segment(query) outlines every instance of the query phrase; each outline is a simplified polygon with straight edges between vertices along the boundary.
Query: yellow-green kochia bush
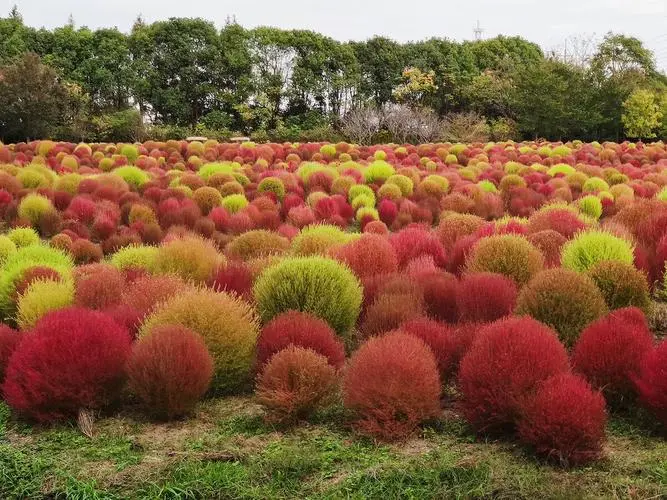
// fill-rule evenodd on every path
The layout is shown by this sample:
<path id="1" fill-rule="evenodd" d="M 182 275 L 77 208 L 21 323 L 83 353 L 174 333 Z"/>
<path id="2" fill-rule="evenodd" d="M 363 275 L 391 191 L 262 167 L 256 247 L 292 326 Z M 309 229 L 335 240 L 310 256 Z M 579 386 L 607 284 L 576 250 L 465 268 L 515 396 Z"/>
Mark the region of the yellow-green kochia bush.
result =
<path id="1" fill-rule="evenodd" d="M 13 321 L 16 310 L 16 286 L 23 277 L 23 272 L 32 267 L 44 267 L 53 269 L 60 274 L 63 279 L 70 277 L 74 264 L 71 257 L 60 250 L 46 246 L 38 245 L 33 245 L 19 249 L 8 257 L 0 275 L 0 314 L 4 320 Z"/>
<path id="2" fill-rule="evenodd" d="M 152 331 L 156 326 L 171 325 L 179 325 L 187 328 L 200 335 L 204 341 L 214 361 L 215 370 L 211 388 L 216 394 L 229 394 L 239 391 L 250 381 L 256 342 L 259 335 L 259 322 L 253 309 L 248 303 L 232 295 L 205 289 L 192 289 L 175 295 L 159 306 L 154 311 L 143 324 L 139 333 L 140 338 Z"/>
<path id="3" fill-rule="evenodd" d="M 0 269 L 4 264 L 4 263 L 9 256 L 17 251 L 17 246 L 8 236 L 4 235 L 0 235 Z"/>
<path id="4" fill-rule="evenodd" d="M 16 323 L 20 329 L 25 330 L 33 327 L 43 316 L 49 312 L 67 307 L 73 304 L 74 300 L 74 282 L 72 278 L 59 280 L 41 279 L 33 282 L 23 294 L 18 298 Z"/>
<path id="5" fill-rule="evenodd" d="M 564 245 L 561 254 L 561 264 L 565 268 L 580 272 L 586 272 L 595 265 L 603 261 L 617 261 L 632 265 L 634 261 L 634 250 L 632 244 L 621 238 L 605 231 L 594 230 L 580 233 L 573 239 Z"/>
<path id="6" fill-rule="evenodd" d="M 324 256 L 331 247 L 346 244 L 355 237 L 343 231 L 337 226 L 325 224 L 314 224 L 304 227 L 301 231 L 291 242 L 291 253 L 295 255 L 304 256 L 320 254 Z"/>
<path id="7" fill-rule="evenodd" d="M 259 313 L 265 324 L 279 314 L 289 310 L 295 310 L 310 313 L 324 320 L 341 336 L 348 335 L 356 323 L 362 301 L 362 289 L 358 280 L 348 267 L 332 259 L 316 256 L 288 258 L 265 270 L 257 280 L 253 289 Z"/>
<path id="8" fill-rule="evenodd" d="M 144 269 L 150 272 L 155 271 L 158 252 L 158 248 L 150 246 L 136 245 L 126 247 L 122 248 L 113 254 L 110 258 L 110 263 L 121 271 L 135 268 Z"/>
<path id="9" fill-rule="evenodd" d="M 39 235 L 33 228 L 19 227 L 13 229 L 7 233 L 7 237 L 14 243 L 16 247 L 21 248 L 40 244 L 40 239 Z"/>
<path id="10" fill-rule="evenodd" d="M 514 280 L 518 286 L 523 286 L 537 273 L 543 269 L 544 259 L 543 254 L 525 238 L 517 235 L 509 234 L 505 235 L 498 235 L 482 238 L 475 246 L 467 262 L 467 271 L 472 272 L 490 272 L 502 274 Z"/>
<path id="11" fill-rule="evenodd" d="M 18 213 L 19 217 L 29 220 L 33 226 L 38 224 L 41 218 L 45 213 L 53 211 L 54 208 L 50 200 L 44 196 L 35 193 L 31 193 L 22 198 L 22 199 L 18 206 Z"/>
<path id="12" fill-rule="evenodd" d="M 112 173 L 122 178 L 128 185 L 136 190 L 140 188 L 143 184 L 150 181 L 150 175 L 136 166 L 122 166 L 114 169 Z"/>

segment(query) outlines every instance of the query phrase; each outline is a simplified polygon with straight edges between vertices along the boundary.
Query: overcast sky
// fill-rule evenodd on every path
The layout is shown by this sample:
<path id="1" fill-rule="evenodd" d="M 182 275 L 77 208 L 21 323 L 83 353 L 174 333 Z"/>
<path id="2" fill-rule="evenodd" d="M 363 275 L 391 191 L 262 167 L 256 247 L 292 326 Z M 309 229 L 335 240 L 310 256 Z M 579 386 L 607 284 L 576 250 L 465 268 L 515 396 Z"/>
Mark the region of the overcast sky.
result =
<path id="1" fill-rule="evenodd" d="M 181 0 L 0 0 L 0 11 L 8 12 L 13 4 L 17 4 L 27 24 L 37 27 L 51 27 L 63 25 L 71 12 L 77 26 L 100 27 L 117 27 L 122 31 L 128 31 L 139 13 L 149 22 L 174 17 L 203 17 L 222 27 L 226 17 L 234 15 L 239 23 L 246 27 L 267 25 L 285 28 L 311 29 L 339 40 L 363 40 L 379 34 L 399 41 L 418 40 L 433 37 L 445 37 L 456 40 L 473 39 L 473 26 L 479 21 L 486 39 L 500 34 L 509 36 L 518 35 L 540 44 L 544 49 L 563 49 L 567 37 L 600 37 L 610 30 L 638 37 L 654 52 L 660 68 L 667 71 L 667 0 L 561 0 L 557 2 L 534 0 L 464 0 L 455 2 L 444 0 L 329 0 L 325 2 L 318 0 L 211 0 L 205 1 Z"/>

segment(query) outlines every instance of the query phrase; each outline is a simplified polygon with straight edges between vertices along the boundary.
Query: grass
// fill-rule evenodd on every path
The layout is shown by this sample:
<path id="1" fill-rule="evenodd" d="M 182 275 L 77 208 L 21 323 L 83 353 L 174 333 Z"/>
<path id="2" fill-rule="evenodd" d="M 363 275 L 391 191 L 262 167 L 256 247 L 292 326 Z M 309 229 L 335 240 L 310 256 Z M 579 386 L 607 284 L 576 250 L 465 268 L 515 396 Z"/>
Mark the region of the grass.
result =
<path id="1" fill-rule="evenodd" d="M 633 415 L 611 419 L 605 459 L 586 468 L 566 470 L 539 463 L 525 450 L 512 441 L 481 441 L 474 438 L 460 419 L 451 414 L 423 429 L 420 435 L 400 444 L 378 445 L 352 435 L 342 424 L 342 411 L 335 408 L 294 429 L 281 431 L 265 424 L 259 407 L 248 396 L 213 400 L 203 403 L 193 417 L 182 422 L 152 423 L 131 412 L 97 420 L 93 438 L 84 437 L 73 424 L 48 428 L 28 426 L 12 419 L 6 406 L 0 403 L 0 499 L 207 499 L 314 498 L 333 499 L 462 498 L 658 498 L 667 496 L 667 441 L 657 435 L 647 420 Z"/>

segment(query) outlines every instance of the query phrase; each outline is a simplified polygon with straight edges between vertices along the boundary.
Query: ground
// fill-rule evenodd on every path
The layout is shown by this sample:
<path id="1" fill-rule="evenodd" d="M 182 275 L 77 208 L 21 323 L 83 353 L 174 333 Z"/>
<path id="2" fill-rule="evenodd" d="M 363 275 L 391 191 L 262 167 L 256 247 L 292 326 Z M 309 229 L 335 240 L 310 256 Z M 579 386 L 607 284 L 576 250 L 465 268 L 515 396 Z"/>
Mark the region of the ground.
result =
<path id="1" fill-rule="evenodd" d="M 340 408 L 328 411 L 286 432 L 265 425 L 261 410 L 249 396 L 211 400 L 202 404 L 194 416 L 184 421 L 159 424 L 148 422 L 138 413 L 130 412 L 96 420 L 92 439 L 84 436 L 74 424 L 47 428 L 30 426 L 12 418 L 7 407 L 0 402 L 0 498 L 134 499 L 297 498 L 381 498 L 385 500 L 397 498 L 632 498 L 643 499 L 667 497 L 667 441 L 650 430 L 650 425 L 635 426 L 636 416 L 611 418 L 605 459 L 589 467 L 567 470 L 539 462 L 513 441 L 484 441 L 475 438 L 463 422 L 451 411 L 407 442 L 380 446 L 356 436 L 341 423 L 346 419 Z"/>

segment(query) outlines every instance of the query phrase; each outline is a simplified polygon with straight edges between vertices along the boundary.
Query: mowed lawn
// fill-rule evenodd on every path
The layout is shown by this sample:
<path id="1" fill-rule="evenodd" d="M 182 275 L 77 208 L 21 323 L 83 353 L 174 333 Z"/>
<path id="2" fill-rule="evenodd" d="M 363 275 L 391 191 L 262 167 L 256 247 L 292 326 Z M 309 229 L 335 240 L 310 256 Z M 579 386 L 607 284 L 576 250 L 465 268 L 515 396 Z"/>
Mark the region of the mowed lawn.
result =
<path id="1" fill-rule="evenodd" d="M 291 430 L 274 429 L 263 422 L 262 411 L 248 396 L 206 401 L 189 420 L 158 424 L 144 420 L 139 413 L 128 412 L 95 421 L 93 438 L 85 437 L 74 424 L 47 428 L 27 425 L 13 419 L 7 407 L 0 403 L 0 498 L 134 499 L 339 498 L 509 498 L 667 498 L 667 441 L 658 434 L 647 415 L 614 416 L 610 419 L 606 458 L 590 466 L 569 471 L 539 462 L 515 441 L 477 439 L 453 410 L 449 410 L 412 439 L 398 444 L 378 445 L 355 436 L 344 424 L 346 417 L 341 407 L 321 414 Z"/>

